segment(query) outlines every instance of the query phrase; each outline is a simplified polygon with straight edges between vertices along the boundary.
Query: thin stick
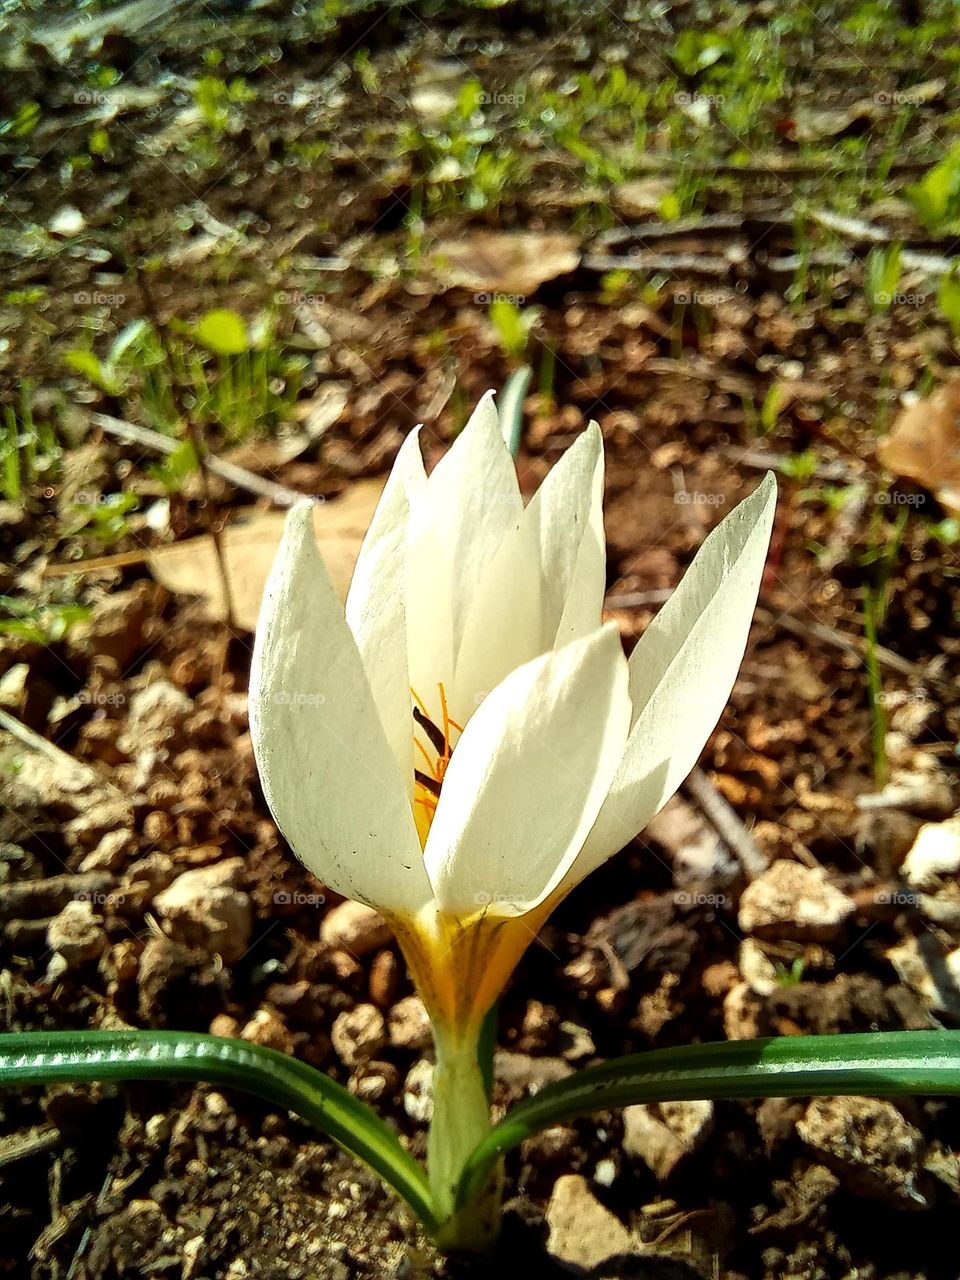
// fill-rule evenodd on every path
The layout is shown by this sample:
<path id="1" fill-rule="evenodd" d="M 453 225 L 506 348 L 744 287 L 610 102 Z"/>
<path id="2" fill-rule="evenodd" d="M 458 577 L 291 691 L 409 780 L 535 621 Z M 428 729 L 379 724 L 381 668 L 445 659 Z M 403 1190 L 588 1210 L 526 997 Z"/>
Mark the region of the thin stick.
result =
<path id="1" fill-rule="evenodd" d="M 754 612 L 757 620 L 782 629 L 805 640 L 813 640 L 830 644 L 858 660 L 863 665 L 866 661 L 865 645 L 858 637 L 844 634 L 820 622 L 802 620 L 787 612 L 777 612 L 759 604 Z M 956 683 L 925 671 L 921 666 L 878 644 L 875 648 L 875 655 L 880 664 L 919 683 L 931 685 L 946 693 L 957 696 Z M 665 603 L 672 593 L 672 589 L 658 589 L 650 592 L 626 593 L 606 597 L 604 604 L 607 609 L 630 609 Z"/>
<path id="2" fill-rule="evenodd" d="M 612 230 L 601 233 L 597 240 L 598 244 L 609 246 L 620 244 L 635 240 L 645 243 L 651 240 L 675 239 L 684 238 L 694 235 L 701 237 L 741 230 L 747 221 L 767 222 L 773 225 L 788 225 L 779 209 L 766 208 L 761 210 L 745 210 L 736 212 L 707 215 L 695 218 L 685 218 L 670 222 L 656 221 Z"/>
<path id="3" fill-rule="evenodd" d="M 619 609 L 642 608 L 654 605 L 663 605 L 673 593 L 673 588 L 658 588 L 643 592 L 630 592 L 607 596 L 604 602 L 604 609 Z"/>
<path id="4" fill-rule="evenodd" d="M 63 1134 L 54 1124 L 35 1127 L 24 1132 L 8 1135 L 0 1141 L 0 1167 L 14 1163 L 21 1159 L 49 1150 L 63 1143 Z"/>
<path id="5" fill-rule="evenodd" d="M 727 446 L 719 450 L 723 455 L 733 461 L 752 469 L 782 472 L 788 468 L 793 455 L 765 449 L 752 449 L 735 446 Z M 851 466 L 841 459 L 819 462 L 812 473 L 813 477 L 829 481 L 849 484 L 863 477 L 855 474 Z"/>
<path id="6" fill-rule="evenodd" d="M 98 557 L 85 560 L 48 564 L 44 566 L 41 576 L 45 578 L 67 576 L 77 573 L 86 573 L 141 564 L 148 559 L 149 553 L 143 549 Z"/>
<path id="7" fill-rule="evenodd" d="M 244 468 L 207 453 L 204 460 L 206 469 L 239 488 L 264 498 L 281 507 L 290 507 L 305 497 L 302 493 L 256 475 Z M 89 415 L 90 421 L 105 432 L 120 439 L 169 454 L 176 450 L 178 442 L 154 430 L 101 413 L 96 412 Z"/>
<path id="8" fill-rule="evenodd" d="M 826 229 L 857 242 L 877 244 L 890 244 L 904 238 L 895 231 L 881 225 L 863 219 L 846 216 L 827 209 L 815 209 L 810 212 L 811 219 Z M 904 250 L 905 265 L 918 265 L 922 262 L 940 260 L 938 255 L 926 253 L 922 250 Z M 934 243 L 936 247 L 946 248 L 955 243 L 949 239 L 944 239 Z M 945 258 L 941 260 L 947 262 L 951 260 Z"/>
<path id="9" fill-rule="evenodd" d="M 227 610 L 228 633 L 232 632 L 236 613 L 228 573 L 223 535 L 215 516 L 215 508 L 209 482 L 206 445 L 195 421 L 183 401 L 175 374 L 176 368 L 165 327 L 161 320 L 145 271 L 141 270 L 139 250 L 135 247 L 133 267 L 146 312 L 156 331 L 170 374 L 170 390 L 174 406 L 182 422 L 198 463 L 205 523 L 214 543 L 219 574 Z M 222 667 L 226 662 L 226 647 L 224 647 Z"/>
<path id="10" fill-rule="evenodd" d="M 597 272 L 605 272 L 618 269 L 645 271 L 657 271 L 693 274 L 719 278 L 727 276 L 736 264 L 725 256 L 692 253 L 660 254 L 640 252 L 635 254 L 621 255 L 606 253 L 585 254 L 582 261 L 585 269 Z"/>
<path id="11" fill-rule="evenodd" d="M 30 728 L 4 709 L 0 707 L 0 727 L 27 747 L 44 755 L 60 766 L 68 766 L 84 776 L 84 778 L 115 790 L 114 786 L 91 766 L 74 758 L 53 743 Z"/>
<path id="12" fill-rule="evenodd" d="M 814 621 L 806 622 L 788 613 L 780 613 L 759 605 L 755 611 L 758 619 L 774 626 L 779 626 L 797 636 L 807 640 L 812 639 L 830 644 L 855 658 L 861 663 L 865 663 L 866 658 L 864 642 L 857 637 L 848 636 L 822 623 Z M 875 649 L 876 658 L 881 664 L 898 673 L 919 682 L 932 684 L 943 690 L 956 694 L 956 687 L 954 683 L 928 673 L 919 665 L 908 660 L 879 644 Z"/>
<path id="13" fill-rule="evenodd" d="M 745 874 L 749 880 L 754 880 L 768 868 L 768 862 L 739 816 L 733 808 L 717 789 L 703 770 L 696 765 L 684 784 L 684 788 L 694 800 L 710 823 L 739 860 Z"/>

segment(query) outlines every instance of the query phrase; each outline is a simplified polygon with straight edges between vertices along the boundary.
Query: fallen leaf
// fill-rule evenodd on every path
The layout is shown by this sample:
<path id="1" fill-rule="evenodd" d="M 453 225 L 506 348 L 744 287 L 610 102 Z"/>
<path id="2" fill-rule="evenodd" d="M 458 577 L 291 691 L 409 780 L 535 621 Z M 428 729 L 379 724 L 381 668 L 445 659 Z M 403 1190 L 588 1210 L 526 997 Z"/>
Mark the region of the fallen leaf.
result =
<path id="1" fill-rule="evenodd" d="M 340 418 L 348 402 L 348 388 L 346 383 L 329 382 L 324 384 L 311 399 L 298 406 L 297 417 L 301 421 L 310 440 L 319 440 Z"/>
<path id="2" fill-rule="evenodd" d="M 879 115 L 879 104 L 870 99 L 863 99 L 846 108 L 798 108 L 794 114 L 792 137 L 799 142 L 810 142 L 839 136 L 853 130 L 862 130 Z"/>
<path id="3" fill-rule="evenodd" d="M 879 460 L 884 467 L 895 475 L 912 479 L 931 491 L 951 516 L 960 517 L 960 378 L 947 382 L 931 395 L 902 410 L 888 434 L 878 445 Z"/>
<path id="4" fill-rule="evenodd" d="M 281 536 L 285 518 L 284 512 L 259 513 L 255 508 L 246 509 L 247 521 L 229 526 L 222 535 L 228 581 L 234 608 L 233 624 L 247 631 L 254 631 L 265 582 Z M 345 598 L 360 547 L 385 483 L 384 478 L 359 480 L 341 497 L 315 505 L 314 522 L 318 545 L 339 596 Z M 200 597 L 210 618 L 221 621 L 227 620 L 227 609 L 212 536 L 204 535 L 150 552 L 147 562 L 152 573 L 171 593 Z"/>
<path id="5" fill-rule="evenodd" d="M 539 285 L 576 269 L 580 261 L 579 241 L 575 236 L 557 233 L 476 231 L 458 240 L 442 242 L 432 256 L 431 262 L 436 273 L 447 286 L 461 286 L 479 291 L 515 294 L 523 298 L 534 293 Z"/>
<path id="6" fill-rule="evenodd" d="M 89 53 L 98 50 L 106 36 L 117 35 L 131 40 L 150 26 L 157 33 L 177 18 L 177 10 L 183 6 L 183 0 L 178 0 L 172 5 L 165 0 L 129 0 L 98 16 L 85 10 L 35 31 L 31 40 L 43 45 L 58 62 L 65 64 L 73 54 L 74 45 L 82 43 Z"/>
<path id="7" fill-rule="evenodd" d="M 268 438 L 249 440 L 227 450 L 219 455 L 221 460 L 243 468 L 256 474 L 268 473 L 299 457 L 311 444 L 311 437 L 305 432 Z"/>
<path id="8" fill-rule="evenodd" d="M 935 78 L 909 87 L 902 90 L 898 89 L 878 92 L 874 96 L 874 100 L 878 106 L 894 109 L 898 109 L 906 105 L 915 107 L 934 101 L 943 95 L 949 84 L 944 78 Z"/>

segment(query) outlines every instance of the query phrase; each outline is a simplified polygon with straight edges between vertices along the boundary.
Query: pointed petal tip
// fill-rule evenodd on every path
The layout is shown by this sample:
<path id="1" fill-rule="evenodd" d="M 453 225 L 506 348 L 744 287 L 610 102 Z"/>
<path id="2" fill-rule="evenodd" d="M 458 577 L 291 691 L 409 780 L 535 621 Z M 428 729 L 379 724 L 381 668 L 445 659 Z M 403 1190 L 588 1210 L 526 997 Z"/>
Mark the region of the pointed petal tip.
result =
<path id="1" fill-rule="evenodd" d="M 305 496 L 292 504 L 288 511 L 284 527 L 284 537 L 288 539 L 292 537 L 302 538 L 305 530 L 312 525 L 312 514 L 316 504 L 314 499 Z"/>
<path id="2" fill-rule="evenodd" d="M 758 523 L 765 519 L 772 522 L 778 496 L 778 487 L 777 478 L 773 470 L 768 470 L 753 491 L 743 500 L 741 505 L 747 510 L 755 514 L 754 518 Z"/>
<path id="3" fill-rule="evenodd" d="M 469 417 L 460 436 L 481 432 L 497 436 L 498 440 L 502 439 L 499 424 L 499 416 L 495 400 L 497 392 L 491 387 L 482 395 Z"/>
<path id="4" fill-rule="evenodd" d="M 778 493 L 777 477 L 772 470 L 768 470 L 754 491 L 744 502 L 749 503 L 750 507 L 756 511 L 755 522 L 757 526 L 762 526 L 766 529 L 768 540 L 771 533 L 775 516 Z"/>
<path id="5" fill-rule="evenodd" d="M 595 420 L 591 420 L 570 447 L 577 448 L 587 451 L 595 457 L 603 452 L 603 438 L 599 425 Z"/>
<path id="6" fill-rule="evenodd" d="M 422 472 L 423 470 L 420 438 L 424 428 L 424 423 L 417 423 L 404 438 L 399 448 L 393 464 L 395 468 L 398 462 L 402 457 L 405 461 L 408 454 L 413 453 L 419 458 Z"/>
<path id="7" fill-rule="evenodd" d="M 304 498 L 291 506 L 287 514 L 281 539 L 270 570 L 265 591 L 265 599 L 271 596 L 277 583 L 285 576 L 285 566 L 318 555 L 313 519 L 314 499 Z"/>

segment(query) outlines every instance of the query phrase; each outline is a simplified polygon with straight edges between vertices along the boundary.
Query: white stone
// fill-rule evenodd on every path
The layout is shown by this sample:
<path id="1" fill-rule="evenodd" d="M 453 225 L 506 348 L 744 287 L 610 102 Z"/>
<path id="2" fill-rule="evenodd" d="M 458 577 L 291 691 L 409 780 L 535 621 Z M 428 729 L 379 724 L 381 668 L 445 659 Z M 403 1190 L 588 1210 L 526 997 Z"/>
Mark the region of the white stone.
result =
<path id="1" fill-rule="evenodd" d="M 320 939 L 327 947 L 346 951 L 358 957 L 362 957 L 390 943 L 392 934 L 382 916 L 372 908 L 364 904 L 348 900 L 333 908 L 326 916 L 320 925 Z"/>
<path id="2" fill-rule="evenodd" d="M 353 1009 L 345 1011 L 336 1017 L 331 1030 L 331 1039 L 335 1050 L 345 1065 L 353 1067 L 365 1062 L 376 1055 L 384 1046 L 386 1039 L 386 1030 L 383 1015 L 373 1004 L 358 1004 Z"/>
<path id="3" fill-rule="evenodd" d="M 585 1178 L 576 1174 L 566 1174 L 557 1179 L 546 1211 L 549 1232 L 547 1251 L 560 1263 L 590 1272 L 612 1257 L 639 1252 L 637 1244 L 625 1226 L 595 1198 Z"/>
<path id="4" fill-rule="evenodd" d="M 832 885 L 823 870 L 809 867 L 797 862 L 782 859 L 776 861 L 759 877 L 745 888 L 741 898 L 738 920 L 743 933 L 769 937 L 783 937 L 816 941 L 828 941 L 836 937 L 844 923 L 855 911 L 855 905 L 850 898 Z"/>
<path id="5" fill-rule="evenodd" d="M 927 823 L 920 828 L 902 866 L 903 877 L 912 888 L 922 890 L 935 890 L 941 877 L 956 875 L 960 870 L 960 816 L 938 823 Z"/>
<path id="6" fill-rule="evenodd" d="M 82 213 L 74 207 L 68 205 L 60 208 L 53 216 L 48 225 L 48 231 L 52 235 L 68 238 L 81 234 L 86 229 L 86 222 Z"/>

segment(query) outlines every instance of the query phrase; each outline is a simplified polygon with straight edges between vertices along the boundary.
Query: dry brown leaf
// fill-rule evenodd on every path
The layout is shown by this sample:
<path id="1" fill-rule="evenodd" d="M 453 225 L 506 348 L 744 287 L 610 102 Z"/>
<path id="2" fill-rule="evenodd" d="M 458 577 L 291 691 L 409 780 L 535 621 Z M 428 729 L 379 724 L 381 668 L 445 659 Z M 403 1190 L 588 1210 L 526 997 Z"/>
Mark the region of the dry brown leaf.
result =
<path id="1" fill-rule="evenodd" d="M 960 378 L 946 383 L 931 395 L 920 400 L 901 412 L 889 433 L 878 445 L 878 454 L 881 464 L 895 475 L 912 479 L 933 492 L 943 507 L 953 516 L 960 517 Z"/>
<path id="2" fill-rule="evenodd" d="M 246 441 L 220 454 L 220 460 L 240 467 L 259 475 L 271 472 L 300 456 L 311 445 L 311 437 L 305 432 L 272 438 L 257 439 Z"/>
<path id="3" fill-rule="evenodd" d="M 576 269 L 580 261 L 579 240 L 574 236 L 561 233 L 476 231 L 458 240 L 442 242 L 432 257 L 433 268 L 446 285 L 464 287 L 481 291 L 515 294 L 525 297 L 535 292 L 539 285 Z"/>
<path id="4" fill-rule="evenodd" d="M 864 99 L 844 108 L 799 108 L 794 114 L 793 138 L 799 142 L 811 142 L 839 136 L 855 129 L 862 129 L 880 114 L 880 104 L 872 99 Z"/>
<path id="5" fill-rule="evenodd" d="M 234 606 L 234 625 L 253 632 L 266 579 L 281 537 L 285 516 L 283 512 L 262 513 L 248 507 L 246 522 L 227 527 L 223 536 L 227 574 Z M 385 483 L 382 479 L 362 479 L 351 486 L 342 497 L 315 506 L 314 523 L 320 550 L 338 594 L 345 599 L 361 543 Z M 208 615 L 214 620 L 227 620 L 227 610 L 212 537 L 204 535 L 151 552 L 147 560 L 152 574 L 172 593 L 197 596 L 204 602 Z"/>

